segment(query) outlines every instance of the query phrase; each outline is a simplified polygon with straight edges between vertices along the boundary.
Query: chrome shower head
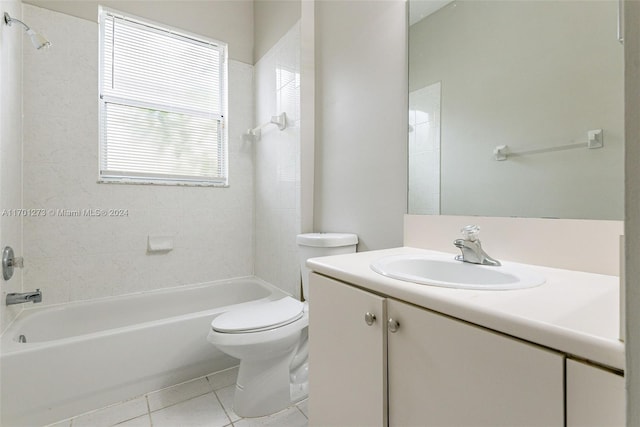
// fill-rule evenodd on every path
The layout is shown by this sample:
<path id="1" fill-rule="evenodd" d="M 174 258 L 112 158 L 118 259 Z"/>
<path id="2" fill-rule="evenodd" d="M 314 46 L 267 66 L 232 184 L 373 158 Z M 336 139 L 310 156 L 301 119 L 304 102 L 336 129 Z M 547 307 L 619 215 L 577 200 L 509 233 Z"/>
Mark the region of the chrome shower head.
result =
<path id="1" fill-rule="evenodd" d="M 51 44 L 45 37 L 38 33 L 33 30 L 23 22 L 17 19 L 13 18 L 6 12 L 4 14 L 4 21 L 6 25 L 11 26 L 15 21 L 23 26 L 24 26 L 26 32 L 29 36 L 32 44 L 37 49 L 50 48 Z"/>
<path id="2" fill-rule="evenodd" d="M 30 29 L 25 32 L 30 36 L 31 42 L 36 49 L 50 48 L 51 44 L 45 37 L 31 29 Z"/>

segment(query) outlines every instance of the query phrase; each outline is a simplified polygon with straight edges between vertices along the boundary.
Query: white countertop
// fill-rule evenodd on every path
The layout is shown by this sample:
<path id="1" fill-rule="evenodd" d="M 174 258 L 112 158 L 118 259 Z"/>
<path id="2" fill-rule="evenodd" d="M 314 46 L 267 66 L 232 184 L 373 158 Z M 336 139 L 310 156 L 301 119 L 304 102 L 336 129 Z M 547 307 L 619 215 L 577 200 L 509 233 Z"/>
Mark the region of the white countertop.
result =
<path id="1" fill-rule="evenodd" d="M 406 254 L 443 254 L 439 252 L 415 248 L 404 247 L 399 248 L 309 259 L 308 266 L 314 271 L 386 296 L 407 302 L 544 346 L 615 369 L 624 370 L 624 344 L 619 339 L 619 277 L 529 265 L 527 266 L 545 276 L 547 282 L 540 286 L 527 289 L 494 291 L 453 289 L 417 284 L 398 280 L 383 276 L 370 270 L 370 263 L 384 256 Z"/>

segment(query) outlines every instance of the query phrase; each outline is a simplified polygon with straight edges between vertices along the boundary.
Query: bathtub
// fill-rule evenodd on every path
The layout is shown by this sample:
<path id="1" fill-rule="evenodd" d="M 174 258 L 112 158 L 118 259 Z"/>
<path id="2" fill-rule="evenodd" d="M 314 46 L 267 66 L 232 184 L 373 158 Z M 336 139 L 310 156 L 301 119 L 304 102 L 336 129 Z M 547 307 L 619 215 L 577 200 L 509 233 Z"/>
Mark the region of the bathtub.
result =
<path id="1" fill-rule="evenodd" d="M 24 309 L 0 338 L 0 425 L 5 427 L 46 425 L 91 410 L 233 366 L 239 362 L 218 350 L 206 340 L 211 321 L 216 316 L 232 308 L 280 298 L 287 294 L 258 278 L 250 277 L 61 305 L 29 308 Z M 22 334 L 27 343 L 18 342 Z"/>

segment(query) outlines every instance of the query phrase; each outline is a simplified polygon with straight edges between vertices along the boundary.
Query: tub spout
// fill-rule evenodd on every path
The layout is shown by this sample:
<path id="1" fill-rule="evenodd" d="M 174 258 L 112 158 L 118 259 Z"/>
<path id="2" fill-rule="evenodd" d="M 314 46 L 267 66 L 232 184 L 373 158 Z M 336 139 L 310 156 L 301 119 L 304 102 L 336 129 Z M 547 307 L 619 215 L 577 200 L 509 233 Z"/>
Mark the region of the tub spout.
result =
<path id="1" fill-rule="evenodd" d="M 39 303 L 42 301 L 42 292 L 38 289 L 35 291 L 23 293 L 11 293 L 7 294 L 6 299 L 6 305 L 20 304 L 28 302 Z"/>

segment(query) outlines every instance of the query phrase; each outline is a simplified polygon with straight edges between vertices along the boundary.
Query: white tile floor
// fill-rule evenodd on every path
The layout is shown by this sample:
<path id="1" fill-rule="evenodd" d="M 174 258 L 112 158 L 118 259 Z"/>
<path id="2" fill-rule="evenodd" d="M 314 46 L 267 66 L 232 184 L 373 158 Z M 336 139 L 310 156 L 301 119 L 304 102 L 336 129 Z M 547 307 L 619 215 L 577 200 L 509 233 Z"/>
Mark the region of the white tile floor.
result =
<path id="1" fill-rule="evenodd" d="M 308 425 L 306 400 L 298 404 L 271 416 L 258 418 L 242 418 L 235 414 L 232 407 L 237 368 L 227 370 L 148 394 L 114 405 L 91 412 L 51 425 L 50 427 L 182 427 L 192 426 L 223 427 L 227 426 L 246 427 L 276 426 L 281 427 L 304 427 Z"/>

